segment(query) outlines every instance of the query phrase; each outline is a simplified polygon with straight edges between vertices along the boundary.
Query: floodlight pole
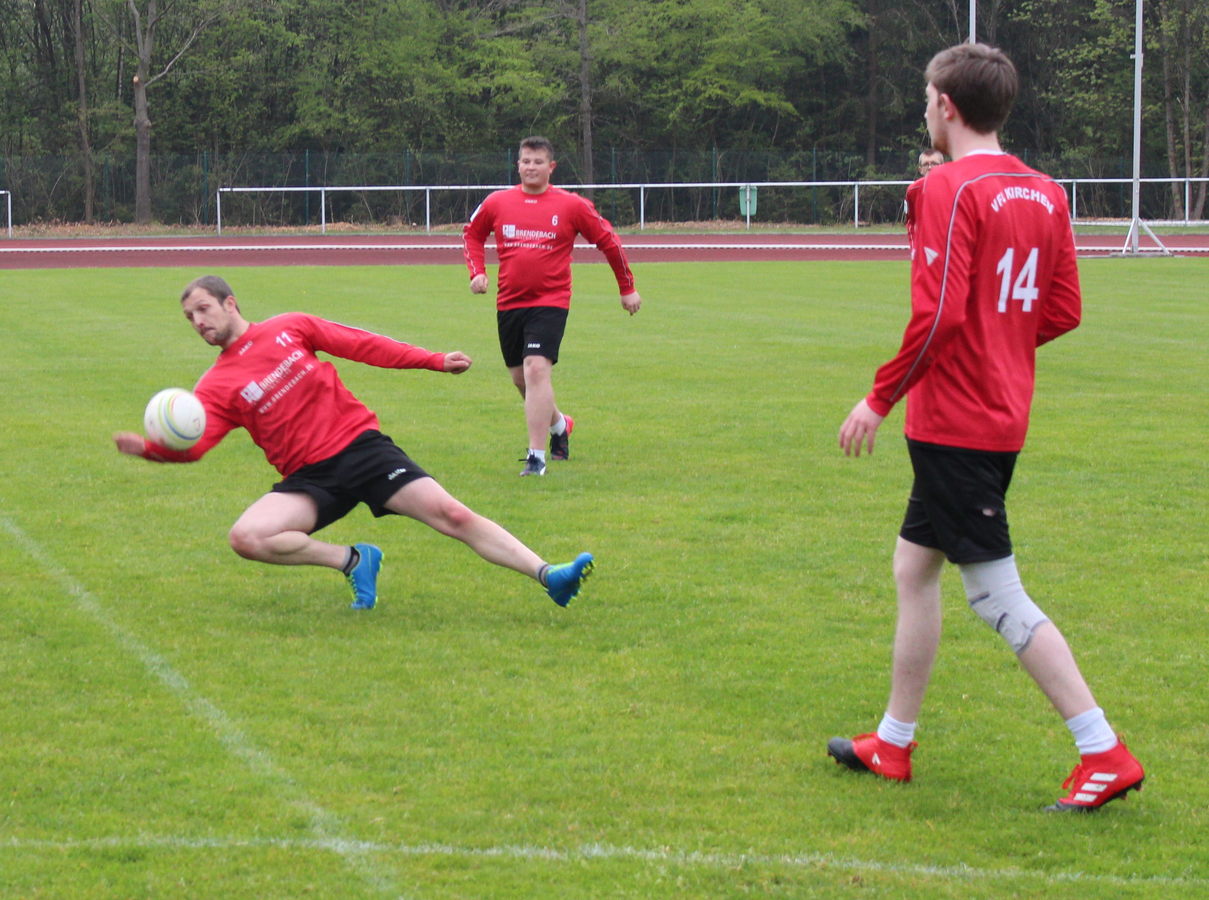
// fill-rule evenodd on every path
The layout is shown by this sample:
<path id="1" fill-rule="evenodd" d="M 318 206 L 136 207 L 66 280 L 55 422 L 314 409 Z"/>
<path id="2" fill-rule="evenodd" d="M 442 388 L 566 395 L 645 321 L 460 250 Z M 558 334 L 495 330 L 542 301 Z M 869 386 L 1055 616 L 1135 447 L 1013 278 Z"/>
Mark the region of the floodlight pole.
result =
<path id="1" fill-rule="evenodd" d="M 1140 233 L 1143 228 L 1157 246 L 1158 250 L 1165 254 L 1170 253 L 1148 226 L 1141 221 L 1140 212 L 1142 80 L 1143 58 L 1143 0 L 1135 0 L 1134 103 L 1132 191 L 1132 216 L 1122 254 L 1138 255 Z"/>

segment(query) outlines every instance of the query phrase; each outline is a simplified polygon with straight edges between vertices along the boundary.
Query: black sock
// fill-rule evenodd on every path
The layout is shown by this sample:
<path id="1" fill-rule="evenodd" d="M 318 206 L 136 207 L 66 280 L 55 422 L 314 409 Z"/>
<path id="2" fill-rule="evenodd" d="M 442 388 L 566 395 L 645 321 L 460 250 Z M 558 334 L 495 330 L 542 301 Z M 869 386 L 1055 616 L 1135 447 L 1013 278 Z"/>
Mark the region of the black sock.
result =
<path id="1" fill-rule="evenodd" d="M 354 546 L 349 546 L 349 555 L 344 566 L 340 569 L 345 576 L 349 575 L 356 567 L 360 560 L 360 553 Z"/>
<path id="2" fill-rule="evenodd" d="M 550 567 L 548 564 L 543 564 L 538 572 L 538 582 L 544 587 L 548 587 L 547 578 L 547 574 Z"/>

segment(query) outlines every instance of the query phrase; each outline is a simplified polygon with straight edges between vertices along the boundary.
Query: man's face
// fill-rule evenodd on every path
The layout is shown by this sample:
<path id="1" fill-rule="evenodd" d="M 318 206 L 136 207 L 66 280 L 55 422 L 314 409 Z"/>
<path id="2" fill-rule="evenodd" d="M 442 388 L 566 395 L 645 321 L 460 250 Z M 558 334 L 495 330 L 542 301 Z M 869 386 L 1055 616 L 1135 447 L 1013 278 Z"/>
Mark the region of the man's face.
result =
<path id="1" fill-rule="evenodd" d="M 948 152 L 947 129 L 947 124 L 944 114 L 946 103 L 931 83 L 929 82 L 926 88 L 927 103 L 925 111 L 925 120 L 932 145 L 943 154 Z"/>
<path id="2" fill-rule="evenodd" d="M 551 175 L 556 166 L 556 162 L 550 158 L 549 152 L 544 149 L 533 149 L 522 147 L 518 159 L 518 169 L 523 189 L 529 193 L 541 193 L 548 187 Z"/>
<path id="3" fill-rule="evenodd" d="M 195 288 L 182 302 L 183 313 L 198 334 L 210 345 L 225 347 L 230 343 L 235 335 L 236 320 L 235 315 L 236 304 L 234 298 L 218 299 L 203 288 Z"/>
<path id="4" fill-rule="evenodd" d="M 937 153 L 923 153 L 919 155 L 918 164 L 918 171 L 920 176 L 926 175 L 930 170 L 943 163 L 943 156 Z"/>

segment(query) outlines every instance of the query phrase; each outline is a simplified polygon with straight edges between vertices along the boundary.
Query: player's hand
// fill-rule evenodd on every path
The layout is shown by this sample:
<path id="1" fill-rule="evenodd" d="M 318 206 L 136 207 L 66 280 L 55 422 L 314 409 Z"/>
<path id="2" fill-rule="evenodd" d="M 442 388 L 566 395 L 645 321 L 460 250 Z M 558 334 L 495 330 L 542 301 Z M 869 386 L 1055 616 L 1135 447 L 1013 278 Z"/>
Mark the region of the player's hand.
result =
<path id="1" fill-rule="evenodd" d="M 460 374 L 470 368 L 472 364 L 472 359 L 467 355 L 460 351 L 452 351 L 445 354 L 444 363 L 444 371 L 453 374 Z"/>
<path id="2" fill-rule="evenodd" d="M 133 432 L 117 432 L 112 436 L 119 452 L 130 455 L 141 457 L 145 450 L 146 444 L 143 436 Z"/>
<path id="3" fill-rule="evenodd" d="M 480 274 L 473 277 L 470 281 L 470 291 L 474 294 L 481 294 L 487 291 L 489 283 L 489 277 L 485 274 Z"/>
<path id="4" fill-rule="evenodd" d="M 873 411 L 864 398 L 855 405 L 839 430 L 839 445 L 847 456 L 860 456 L 862 444 L 866 445 L 869 454 L 873 454 L 876 432 L 884 418 Z"/>
<path id="5" fill-rule="evenodd" d="M 631 316 L 638 312 L 641 306 L 642 300 L 638 292 L 635 291 L 628 294 L 621 295 L 620 300 L 622 306 Z"/>

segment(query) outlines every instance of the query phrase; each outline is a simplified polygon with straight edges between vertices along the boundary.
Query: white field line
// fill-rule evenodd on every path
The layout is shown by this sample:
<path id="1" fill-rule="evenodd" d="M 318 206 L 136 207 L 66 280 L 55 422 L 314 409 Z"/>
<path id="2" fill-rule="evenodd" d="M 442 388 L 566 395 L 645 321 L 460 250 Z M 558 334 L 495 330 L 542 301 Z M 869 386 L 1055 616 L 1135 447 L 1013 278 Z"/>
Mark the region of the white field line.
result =
<path id="1" fill-rule="evenodd" d="M 345 830 L 337 817 L 309 798 L 305 791 L 220 708 L 198 692 L 165 658 L 118 623 L 101 602 L 77 581 L 17 524 L 5 516 L 0 516 L 0 528 L 68 595 L 74 598 L 77 607 L 103 627 L 121 648 L 139 661 L 147 671 L 181 701 L 189 713 L 208 726 L 228 752 L 242 763 L 288 805 L 306 816 L 317 846 L 334 852 L 373 889 L 386 896 L 398 896 L 399 892 L 384 872 L 374 865 L 363 845 L 342 837 Z"/>
<path id="2" fill-rule="evenodd" d="M 194 838 L 143 835 L 60 841 L 13 838 L 0 839 L 0 853 L 5 849 L 25 850 L 86 851 L 118 849 L 164 850 L 232 850 L 269 848 L 278 850 L 373 854 L 406 858 L 495 859 L 528 861 L 579 862 L 627 860 L 692 868 L 736 869 L 749 866 L 867 872 L 962 881 L 1004 880 L 1048 884 L 1081 884 L 1114 887 L 1155 887 L 1198 891 L 1209 888 L 1208 878 L 1169 876 L 1126 876 L 1076 872 L 1045 872 L 1015 868 L 984 868 L 958 864 L 945 866 L 886 862 L 818 853 L 780 854 L 685 852 L 665 848 L 656 850 L 601 844 L 590 844 L 564 849 L 518 845 L 476 847 L 441 844 L 399 844 L 326 839 L 222 838 Z"/>
<path id="3" fill-rule="evenodd" d="M 778 854 L 695 852 L 590 844 L 568 849 L 515 845 L 475 847 L 428 843 L 415 845 L 360 841 L 341 836 L 346 830 L 335 816 L 311 800 L 302 789 L 219 708 L 199 693 L 159 654 L 117 623 L 103 605 L 9 518 L 0 515 L 0 528 L 75 600 L 77 607 L 99 623 L 123 649 L 139 660 L 145 668 L 185 705 L 190 713 L 208 725 L 228 751 L 268 784 L 284 802 L 308 815 L 313 839 L 255 839 L 138 835 L 72 840 L 38 840 L 11 836 L 0 838 L 0 850 L 92 851 L 109 849 L 226 850 L 269 848 L 286 850 L 332 852 L 344 860 L 366 883 L 384 895 L 398 894 L 386 874 L 372 864 L 372 857 L 424 857 L 575 862 L 626 860 L 692 868 L 730 869 L 750 865 L 796 869 L 830 869 L 958 880 L 1001 880 L 1051 884 L 1083 884 L 1116 887 L 1150 886 L 1209 891 L 1209 878 L 1169 876 L 1130 876 L 1077 872 L 1046 872 L 1014 868 L 989 868 L 960 865 L 943 866 L 888 862 L 818 853 Z"/>

